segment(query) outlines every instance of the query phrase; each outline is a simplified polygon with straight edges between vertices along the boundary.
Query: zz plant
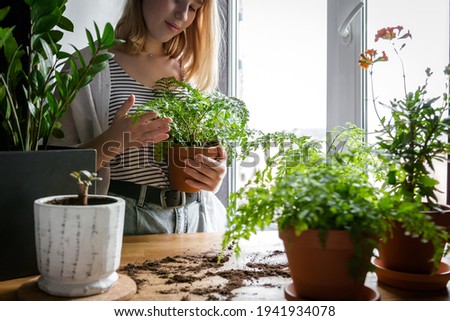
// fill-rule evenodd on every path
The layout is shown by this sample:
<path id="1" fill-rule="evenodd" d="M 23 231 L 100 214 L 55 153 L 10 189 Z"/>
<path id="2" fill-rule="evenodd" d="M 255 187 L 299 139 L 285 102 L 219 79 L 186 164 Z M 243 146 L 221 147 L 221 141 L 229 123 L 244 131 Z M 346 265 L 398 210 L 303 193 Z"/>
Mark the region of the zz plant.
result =
<path id="1" fill-rule="evenodd" d="M 69 54 L 61 49 L 61 41 L 65 32 L 72 32 L 74 27 L 72 22 L 64 16 L 67 0 L 23 0 L 29 7 L 31 27 L 29 31 L 28 40 L 24 43 L 18 43 L 14 36 L 15 26 L 0 26 L 0 52 L 8 66 L 0 75 L 0 108 L 2 136 L 6 137 L 6 146 L 1 147 L 6 149 L 27 151 L 36 150 L 42 145 L 45 149 L 50 135 L 63 136 L 58 120 L 62 117 L 80 89 L 89 83 L 97 73 L 106 67 L 108 61 L 113 55 L 106 50 L 116 45 L 119 41 L 115 40 L 113 26 L 107 22 L 102 33 L 95 23 L 95 36 L 86 30 L 91 57 L 87 61 L 82 55 L 78 49 L 74 47 L 75 55 Z M 7 15 L 12 7 L 8 6 L 0 9 L 0 23 Z"/>

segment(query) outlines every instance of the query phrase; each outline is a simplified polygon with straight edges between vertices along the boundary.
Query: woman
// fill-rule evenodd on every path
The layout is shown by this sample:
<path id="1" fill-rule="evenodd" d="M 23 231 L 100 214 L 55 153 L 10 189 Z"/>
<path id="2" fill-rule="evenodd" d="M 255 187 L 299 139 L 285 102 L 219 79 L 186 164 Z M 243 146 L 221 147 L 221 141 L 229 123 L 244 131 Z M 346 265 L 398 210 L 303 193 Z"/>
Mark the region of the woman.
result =
<path id="1" fill-rule="evenodd" d="M 109 193 L 126 199 L 125 234 L 176 233 L 215 231 L 223 230 L 225 223 L 225 210 L 214 194 L 219 188 L 226 173 L 226 152 L 219 146 L 219 158 L 213 159 L 199 155 L 194 159 L 187 160 L 185 171 L 193 177 L 185 182 L 194 187 L 201 188 L 201 192 L 182 195 L 179 191 L 172 190 L 168 181 L 166 164 L 157 162 L 153 156 L 153 144 L 168 139 L 171 119 L 162 119 L 150 112 L 142 117 L 139 123 L 133 125 L 127 115 L 133 112 L 133 106 L 141 105 L 158 95 L 152 88 L 158 79 L 171 76 L 190 83 L 201 90 L 215 89 L 218 78 L 218 48 L 220 43 L 219 34 L 218 10 L 216 0 L 127 0 L 122 16 L 116 27 L 116 36 L 126 42 L 112 50 L 115 56 L 109 62 L 109 66 L 95 77 L 91 83 L 81 90 L 62 120 L 65 138 L 54 143 L 97 149 L 97 168 L 105 183 L 110 183 Z M 97 192 L 106 192 L 107 184 L 102 183 Z M 83 54 L 89 54 L 87 49 Z"/>

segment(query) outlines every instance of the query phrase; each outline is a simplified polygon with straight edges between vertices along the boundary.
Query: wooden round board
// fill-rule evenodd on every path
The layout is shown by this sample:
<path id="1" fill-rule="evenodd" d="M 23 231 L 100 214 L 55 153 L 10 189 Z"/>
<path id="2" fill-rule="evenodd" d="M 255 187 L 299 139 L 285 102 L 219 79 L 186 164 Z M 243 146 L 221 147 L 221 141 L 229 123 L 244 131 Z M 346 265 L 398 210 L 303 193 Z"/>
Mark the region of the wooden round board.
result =
<path id="1" fill-rule="evenodd" d="M 32 279 L 22 285 L 17 291 L 17 299 L 25 301 L 123 301 L 131 299 L 137 293 L 137 287 L 135 282 L 129 277 L 119 273 L 119 279 L 108 292 L 91 296 L 81 297 L 63 297 L 50 295 L 39 288 L 37 284 L 38 277 Z"/>

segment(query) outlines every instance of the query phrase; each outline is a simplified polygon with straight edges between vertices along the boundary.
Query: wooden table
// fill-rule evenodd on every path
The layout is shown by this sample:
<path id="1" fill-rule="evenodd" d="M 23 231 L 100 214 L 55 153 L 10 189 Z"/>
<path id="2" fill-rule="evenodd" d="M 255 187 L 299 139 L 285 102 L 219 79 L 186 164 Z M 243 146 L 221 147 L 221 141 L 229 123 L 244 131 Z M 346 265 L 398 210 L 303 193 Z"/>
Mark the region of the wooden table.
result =
<path id="1" fill-rule="evenodd" d="M 276 231 L 258 232 L 248 241 L 241 242 L 242 251 L 238 259 L 229 249 L 225 254 L 226 258 L 221 266 L 215 266 L 216 258 L 221 249 L 222 233 L 170 234 L 135 236 L 126 236 L 123 243 L 120 273 L 131 275 L 137 281 L 139 290 L 132 300 L 275 300 L 285 300 L 284 288 L 292 281 L 282 272 L 287 270 L 283 245 Z M 368 273 L 366 280 L 366 285 L 377 290 L 381 296 L 381 300 L 450 300 L 450 281 L 445 289 L 429 292 L 403 290 L 379 284 L 375 273 Z M 17 288 L 33 277 L 27 277 L 0 282 L 0 300 L 15 300 Z M 260 264 L 275 266 L 277 270 L 274 275 L 258 274 L 244 274 L 259 269 Z M 241 274 L 245 280 L 230 290 L 230 284 L 239 279 Z M 147 261 L 146 270 L 142 270 L 142 263 Z M 446 262 L 450 263 L 450 257 L 445 257 Z M 235 276 L 235 280 L 229 279 L 230 275 Z"/>

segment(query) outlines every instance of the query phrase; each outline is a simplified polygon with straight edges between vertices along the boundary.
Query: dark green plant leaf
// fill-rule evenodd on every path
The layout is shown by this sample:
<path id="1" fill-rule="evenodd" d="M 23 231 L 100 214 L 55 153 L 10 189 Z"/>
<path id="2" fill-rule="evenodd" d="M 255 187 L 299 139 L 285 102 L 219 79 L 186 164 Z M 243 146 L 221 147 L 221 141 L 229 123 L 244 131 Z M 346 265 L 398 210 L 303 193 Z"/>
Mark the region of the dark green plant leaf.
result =
<path id="1" fill-rule="evenodd" d="M 30 13 L 31 19 L 32 21 L 36 21 L 45 16 L 47 16 L 54 12 L 57 7 L 56 2 L 55 0 L 48 0 L 44 1 L 35 1 L 31 2 L 31 9 Z"/>
<path id="2" fill-rule="evenodd" d="M 58 22 L 60 17 L 57 15 L 46 15 L 48 16 L 43 16 L 37 20 L 33 26 L 33 31 L 32 29 L 33 34 L 39 34 L 43 33 L 48 32 L 54 27 L 56 26 Z"/>
<path id="3" fill-rule="evenodd" d="M 10 6 L 6 6 L 8 7 L 2 8 L 0 10 L 0 22 L 4 20 L 5 16 L 6 17 L 10 10 Z"/>
<path id="4" fill-rule="evenodd" d="M 57 26 L 63 30 L 71 32 L 75 31 L 74 30 L 74 26 L 71 20 L 70 20 L 66 17 L 65 16 L 61 16 L 58 22 Z"/>

